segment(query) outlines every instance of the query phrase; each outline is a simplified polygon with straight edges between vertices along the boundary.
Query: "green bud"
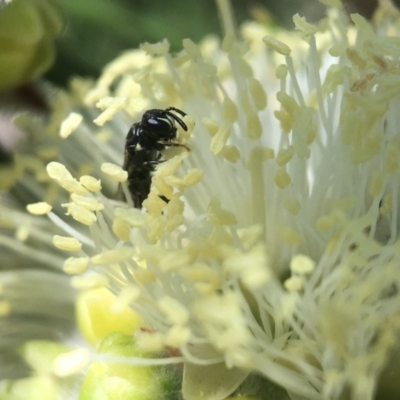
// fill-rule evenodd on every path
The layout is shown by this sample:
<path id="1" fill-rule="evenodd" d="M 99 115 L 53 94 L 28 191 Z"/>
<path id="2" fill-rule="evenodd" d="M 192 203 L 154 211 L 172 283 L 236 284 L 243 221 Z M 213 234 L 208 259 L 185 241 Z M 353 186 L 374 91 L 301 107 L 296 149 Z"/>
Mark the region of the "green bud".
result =
<path id="1" fill-rule="evenodd" d="M 32 377 L 16 380 L 6 380 L 0 382 L 0 399 L 9 400 L 57 400 L 59 393 L 57 384 L 51 377 L 41 376 L 32 376 Z"/>
<path id="2" fill-rule="evenodd" d="M 21 354 L 24 359 L 32 368 L 36 374 L 41 375 L 45 375 L 51 373 L 53 369 L 53 363 L 56 358 L 61 354 L 70 351 L 70 349 L 64 345 L 60 343 L 48 341 L 40 340 L 34 340 L 26 342 L 21 349 Z"/>
<path id="3" fill-rule="evenodd" d="M 14 0 L 0 10 L 0 63 L 1 67 L 0 82 L 0 90 L 16 86 L 28 82 L 41 76 L 53 63 L 55 56 L 54 39 L 61 33 L 62 21 L 55 0 Z"/>
<path id="4" fill-rule="evenodd" d="M 163 367 L 155 366 L 136 366 L 121 362 L 113 362 L 103 361 L 93 363 L 86 374 L 81 390 L 79 400 L 119 400 L 123 399 L 136 400 L 146 400 L 169 399 L 168 393 L 177 389 L 175 383 L 179 384 L 179 380 L 176 379 L 176 366 Z M 144 353 L 138 349 L 134 337 L 130 335 L 115 332 L 110 334 L 104 339 L 99 348 L 98 352 L 110 356 L 117 356 L 141 358 L 157 357 L 157 355 L 152 355 Z"/>

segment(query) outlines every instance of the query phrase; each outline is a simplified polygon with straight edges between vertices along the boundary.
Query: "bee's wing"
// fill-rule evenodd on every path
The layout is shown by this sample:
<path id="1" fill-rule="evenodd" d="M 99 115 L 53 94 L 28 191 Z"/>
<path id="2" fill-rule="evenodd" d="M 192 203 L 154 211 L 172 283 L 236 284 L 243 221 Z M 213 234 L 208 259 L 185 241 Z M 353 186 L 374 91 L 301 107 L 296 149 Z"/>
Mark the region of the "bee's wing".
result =
<path id="1" fill-rule="evenodd" d="M 126 150 L 125 150 L 123 166 L 121 167 L 126 171 L 128 171 L 128 168 L 131 162 L 131 157 L 132 157 L 128 151 Z"/>

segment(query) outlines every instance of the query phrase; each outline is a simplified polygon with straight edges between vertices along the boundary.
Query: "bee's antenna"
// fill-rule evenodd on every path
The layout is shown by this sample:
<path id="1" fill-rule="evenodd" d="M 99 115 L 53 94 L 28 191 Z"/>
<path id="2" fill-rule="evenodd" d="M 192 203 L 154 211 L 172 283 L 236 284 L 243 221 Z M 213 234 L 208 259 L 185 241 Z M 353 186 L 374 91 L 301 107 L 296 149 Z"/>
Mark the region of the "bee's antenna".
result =
<path id="1" fill-rule="evenodd" d="M 183 116 L 186 116 L 187 114 L 180 110 L 174 107 L 170 107 L 166 109 L 165 108 L 165 113 L 172 117 L 185 131 L 188 131 L 187 125 L 183 122 L 184 121 L 175 115 L 176 114 L 171 113 L 171 111 L 174 111 L 178 113 Z"/>

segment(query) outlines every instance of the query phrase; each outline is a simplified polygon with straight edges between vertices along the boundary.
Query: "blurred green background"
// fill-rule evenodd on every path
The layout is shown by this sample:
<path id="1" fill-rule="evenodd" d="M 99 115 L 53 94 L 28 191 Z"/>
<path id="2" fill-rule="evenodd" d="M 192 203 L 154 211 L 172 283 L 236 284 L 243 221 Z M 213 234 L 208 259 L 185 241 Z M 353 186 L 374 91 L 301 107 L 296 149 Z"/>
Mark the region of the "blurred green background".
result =
<path id="1" fill-rule="evenodd" d="M 98 76 L 103 66 L 126 49 L 134 48 L 144 41 L 155 42 L 168 38 L 172 46 L 172 51 L 180 51 L 182 39 L 189 37 L 196 42 L 200 40 L 208 33 L 221 34 L 215 0 L 58 0 L 65 23 L 65 28 L 57 43 L 57 56 L 55 64 L 45 77 L 59 85 L 65 85 L 71 75 Z M 318 0 L 231 0 L 237 24 L 247 20 L 257 18 L 263 22 L 291 27 L 292 15 L 298 12 L 302 15 L 306 15 L 309 20 L 316 20 L 324 14 L 324 8 Z M 346 0 L 352 11 L 360 11 L 369 15 L 376 5 L 377 0 Z"/>

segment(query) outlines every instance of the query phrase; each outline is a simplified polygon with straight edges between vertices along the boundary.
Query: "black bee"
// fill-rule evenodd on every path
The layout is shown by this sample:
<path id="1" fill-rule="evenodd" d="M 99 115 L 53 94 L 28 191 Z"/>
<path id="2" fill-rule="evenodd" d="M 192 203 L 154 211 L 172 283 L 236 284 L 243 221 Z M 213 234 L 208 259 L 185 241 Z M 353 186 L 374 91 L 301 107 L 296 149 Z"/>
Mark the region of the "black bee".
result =
<path id="1" fill-rule="evenodd" d="M 123 167 L 128 173 L 128 188 L 133 201 L 134 207 L 141 208 L 143 202 L 148 196 L 150 191 L 152 175 L 156 165 L 162 162 L 162 152 L 166 147 L 175 146 L 183 147 L 189 151 L 189 147 L 175 141 L 177 133 L 176 121 L 185 131 L 189 130 L 181 118 L 171 112 L 173 111 L 183 116 L 187 115 L 182 111 L 173 107 L 169 107 L 164 110 L 160 109 L 155 109 L 147 110 L 143 115 L 141 121 L 132 125 L 127 134 L 125 145 L 125 157 Z"/>

